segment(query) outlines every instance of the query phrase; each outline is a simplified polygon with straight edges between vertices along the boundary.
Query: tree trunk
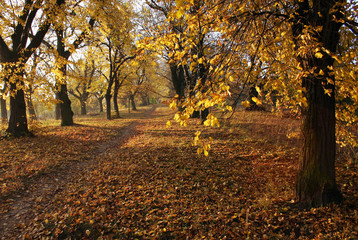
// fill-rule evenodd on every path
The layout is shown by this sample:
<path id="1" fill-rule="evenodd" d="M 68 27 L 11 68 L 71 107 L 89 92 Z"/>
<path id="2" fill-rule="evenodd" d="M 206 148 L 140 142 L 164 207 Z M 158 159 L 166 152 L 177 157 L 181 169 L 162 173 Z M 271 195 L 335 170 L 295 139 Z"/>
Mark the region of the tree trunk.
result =
<path id="1" fill-rule="evenodd" d="M 104 112 L 103 103 L 103 98 L 101 97 L 102 98 L 97 98 L 99 105 L 100 109 L 100 113 Z"/>
<path id="2" fill-rule="evenodd" d="M 6 103 L 6 99 L 4 99 L 1 97 L 0 97 L 1 113 L 1 120 L 4 124 L 5 123 L 8 121 L 8 117 Z"/>
<path id="3" fill-rule="evenodd" d="M 174 88 L 176 93 L 178 97 L 178 101 L 179 111 L 183 111 L 182 110 L 181 104 L 185 97 L 185 89 L 186 87 L 185 74 L 184 70 L 182 66 L 178 66 L 174 63 L 173 63 L 171 64 L 170 65 L 171 77 Z"/>
<path id="4" fill-rule="evenodd" d="M 132 93 L 129 98 L 130 98 L 130 103 L 133 111 L 136 111 L 137 110 L 134 98 L 134 96 Z"/>
<path id="5" fill-rule="evenodd" d="M 304 207 L 315 207 L 325 205 L 332 202 L 338 202 L 342 200 L 342 196 L 336 184 L 335 171 L 336 142 L 335 133 L 335 94 L 334 75 L 330 68 L 334 62 L 333 58 L 323 51 L 320 51 L 318 56 L 313 49 L 324 47 L 334 53 L 339 41 L 339 30 L 340 24 L 333 19 L 335 18 L 339 19 L 339 13 L 333 9 L 336 1 L 314 1 L 312 8 L 309 5 L 308 1 L 304 1 L 299 4 L 297 23 L 293 27 L 293 34 L 297 49 L 301 48 L 306 49 L 311 49 L 311 52 L 299 52 L 298 59 L 304 72 L 311 72 L 308 76 L 302 78 L 302 85 L 306 90 L 304 94 L 307 100 L 307 106 L 302 108 L 303 122 L 302 130 L 303 140 L 303 146 L 300 158 L 300 162 L 299 171 L 296 183 L 296 198 L 299 204 Z M 311 37 L 309 41 L 302 41 L 300 36 L 304 35 L 306 25 L 314 29 L 322 28 L 321 32 L 311 32 Z M 324 92 L 330 90 L 330 95 Z"/>
<path id="6" fill-rule="evenodd" d="M 59 95 L 59 97 L 61 101 L 60 105 L 61 113 L 61 126 L 71 126 L 74 124 L 73 119 L 73 112 L 71 108 L 71 102 L 68 96 L 67 88 L 67 84 L 60 84 Z"/>
<path id="7" fill-rule="evenodd" d="M 86 106 L 86 102 L 82 100 L 80 100 L 81 110 L 81 115 L 86 115 L 87 113 Z"/>
<path id="8" fill-rule="evenodd" d="M 74 124 L 73 119 L 73 112 L 71 108 L 71 102 L 68 95 L 67 84 L 66 80 L 67 70 L 67 63 L 63 62 L 68 60 L 71 54 L 71 52 L 69 51 L 65 51 L 64 40 L 63 42 L 64 36 L 64 32 L 61 28 L 56 30 L 57 40 L 57 51 L 60 57 L 62 58 L 59 58 L 59 70 L 61 71 L 62 75 L 62 79 L 58 79 L 56 83 L 57 86 L 58 84 L 59 89 L 57 89 L 60 102 L 61 116 L 61 126 L 71 126 Z"/>
<path id="9" fill-rule="evenodd" d="M 23 89 L 17 89 L 16 83 L 10 83 L 10 92 L 12 93 L 10 97 L 10 118 L 7 130 L 5 131 L 7 132 L 13 136 L 17 137 L 24 136 L 29 136 L 33 135 L 29 132 L 27 122 L 26 110 L 25 95 Z M 21 85 L 23 85 L 22 81 L 17 83 L 21 83 Z"/>
<path id="10" fill-rule="evenodd" d="M 112 97 L 111 92 L 112 86 L 114 82 L 114 79 L 112 78 L 110 78 L 108 82 L 107 90 L 105 95 L 106 103 L 107 119 L 110 120 L 112 119 L 111 112 L 111 99 Z"/>
<path id="11" fill-rule="evenodd" d="M 7 107 L 6 104 L 7 84 L 5 80 L 4 82 L 3 89 L 1 91 L 0 99 L 1 115 L 1 122 L 5 123 L 9 122 L 8 121 Z"/>
<path id="12" fill-rule="evenodd" d="M 61 118 L 61 108 L 60 103 L 56 103 L 55 106 L 55 118 L 56 120 L 60 120 Z M 57 96 L 58 94 L 56 93 L 56 99 L 59 100 L 59 96 Z"/>
<path id="13" fill-rule="evenodd" d="M 29 95 L 27 101 L 28 108 L 29 112 L 29 116 L 32 121 L 36 121 L 37 120 L 37 116 L 35 111 L 35 107 L 34 107 L 31 95 Z"/>
<path id="14" fill-rule="evenodd" d="M 32 99 L 32 94 L 34 93 L 33 91 L 32 84 L 29 84 L 28 87 L 29 88 L 27 92 L 26 99 L 25 97 L 26 101 L 28 107 L 29 115 L 31 121 L 36 121 L 37 119 L 37 118 L 34 105 Z"/>
<path id="15" fill-rule="evenodd" d="M 107 119 L 110 120 L 112 119 L 111 114 L 111 95 L 107 93 L 105 96 L 106 102 L 106 109 Z"/>
<path id="16" fill-rule="evenodd" d="M 119 81 L 117 76 L 114 82 L 115 84 L 114 89 L 113 100 L 114 108 L 116 113 L 115 118 L 119 118 L 120 117 L 118 103 L 118 93 L 119 89 L 120 85 L 119 87 Z"/>
<path id="17" fill-rule="evenodd" d="M 120 118 L 119 111 L 118 100 L 117 96 L 118 97 L 116 93 L 114 93 L 113 99 L 113 103 L 115 111 L 115 118 Z"/>

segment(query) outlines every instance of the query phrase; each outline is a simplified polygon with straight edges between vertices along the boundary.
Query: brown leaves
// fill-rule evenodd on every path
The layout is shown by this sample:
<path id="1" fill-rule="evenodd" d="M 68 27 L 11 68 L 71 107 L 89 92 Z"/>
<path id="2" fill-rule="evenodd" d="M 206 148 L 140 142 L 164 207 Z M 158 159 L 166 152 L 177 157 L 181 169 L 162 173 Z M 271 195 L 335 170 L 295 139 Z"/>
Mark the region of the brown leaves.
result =
<path id="1" fill-rule="evenodd" d="M 245 117 L 237 116 L 236 120 L 222 129 L 211 129 L 205 132 L 203 126 L 190 125 L 185 128 L 172 127 L 168 130 L 165 124 L 169 117 L 169 112 L 164 108 L 159 108 L 150 120 L 131 120 L 138 122 L 130 128 L 116 128 L 115 124 L 128 124 L 127 120 L 121 119 L 109 126 L 102 126 L 106 121 L 99 123 L 89 122 L 85 126 L 61 128 L 62 133 L 49 128 L 42 135 L 58 139 L 56 143 L 66 144 L 64 149 L 57 145 L 60 149 L 68 151 L 62 156 L 58 151 L 57 156 L 66 157 L 80 156 L 78 160 L 82 170 L 76 170 L 78 174 L 68 176 L 59 189 L 49 197 L 44 195 L 36 201 L 36 217 L 27 219 L 21 233 L 31 238 L 49 237 L 56 238 L 96 239 L 101 236 L 105 238 L 134 239 L 191 239 L 208 238 L 212 239 L 271 238 L 346 238 L 358 235 L 355 222 L 357 221 L 357 205 L 354 197 L 358 191 L 353 173 L 356 169 L 343 169 L 343 165 L 339 166 L 339 181 L 344 184 L 343 190 L 347 198 L 346 202 L 340 206 L 333 206 L 305 211 L 297 209 L 291 204 L 297 157 L 297 141 L 287 138 L 287 133 L 297 123 L 280 125 L 275 123 L 285 121 L 268 114 L 245 113 Z M 191 146 L 192 136 L 198 129 L 203 132 L 203 138 L 213 137 L 212 150 L 210 157 L 197 156 L 195 147 Z M 42 145 L 47 157 L 54 162 L 56 158 L 50 154 L 50 149 L 57 151 L 57 147 L 46 147 Z M 127 137 L 117 140 L 110 137 L 116 133 Z M 92 147 L 98 138 L 101 142 L 99 147 Z M 42 142 L 36 138 L 30 141 Z M 28 160 L 29 165 L 35 160 Z"/>

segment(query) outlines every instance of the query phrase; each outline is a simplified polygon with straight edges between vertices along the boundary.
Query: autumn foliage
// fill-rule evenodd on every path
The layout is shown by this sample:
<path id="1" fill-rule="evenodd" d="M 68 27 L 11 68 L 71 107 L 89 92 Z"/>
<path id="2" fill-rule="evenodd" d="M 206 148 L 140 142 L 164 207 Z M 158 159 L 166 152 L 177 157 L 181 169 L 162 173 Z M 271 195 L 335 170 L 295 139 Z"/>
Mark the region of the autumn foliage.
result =
<path id="1" fill-rule="evenodd" d="M 242 239 L 308 239 L 345 239 L 358 237 L 357 196 L 358 101 L 357 66 L 358 6 L 356 1 L 336 0 L 154 0 L 137 1 L 104 0 L 92 1 L 49 0 L 23 1 L 0 0 L 0 106 L 1 110 L 0 167 L 0 237 L 6 239 Z"/>
<path id="2" fill-rule="evenodd" d="M 356 221 L 357 171 L 356 164 L 346 162 L 343 152 L 339 157 L 337 178 L 346 199 L 343 204 L 311 209 L 303 211 L 293 204 L 293 186 L 297 169 L 298 145 L 298 120 L 284 119 L 269 113 L 239 112 L 234 119 L 225 122 L 220 130 L 212 129 L 203 136 L 203 141 L 210 141 L 213 147 L 209 157 L 197 155 L 196 147 L 191 146 L 197 127 L 184 127 L 172 126 L 168 129 L 165 124 L 172 114 L 167 107 L 159 107 L 154 111 L 146 108 L 131 114 L 121 113 L 124 119 L 109 121 L 104 120 L 105 115 L 95 118 L 85 118 L 75 119 L 80 124 L 72 127 L 36 126 L 36 138 L 1 140 L 1 167 L 2 171 L 0 177 L 2 186 L 0 228 L 4 238 L 16 237 L 33 238 L 49 237 L 56 239 L 74 238 L 83 239 L 96 239 L 100 237 L 107 239 L 210 239 L 271 238 L 337 238 L 341 239 L 358 236 Z M 12 146 L 12 151 L 7 151 L 5 146 Z M 19 147 L 19 140 L 25 143 Z"/>

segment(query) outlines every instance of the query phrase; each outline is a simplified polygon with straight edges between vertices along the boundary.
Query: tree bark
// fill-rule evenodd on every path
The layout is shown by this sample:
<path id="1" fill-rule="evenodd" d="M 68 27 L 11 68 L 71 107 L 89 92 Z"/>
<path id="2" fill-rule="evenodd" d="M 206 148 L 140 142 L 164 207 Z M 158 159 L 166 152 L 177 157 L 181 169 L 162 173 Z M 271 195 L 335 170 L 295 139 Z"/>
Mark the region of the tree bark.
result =
<path id="1" fill-rule="evenodd" d="M 129 96 L 131 106 L 133 111 L 136 111 L 137 110 L 134 97 L 136 97 L 132 94 L 130 94 L 130 98 Z"/>
<path id="2" fill-rule="evenodd" d="M 106 103 L 106 112 L 107 118 L 108 120 L 112 120 L 111 113 L 111 94 L 107 94 L 105 95 Z"/>
<path id="3" fill-rule="evenodd" d="M 28 107 L 30 120 L 35 121 L 37 120 L 37 116 L 36 114 L 35 107 L 32 100 L 31 95 L 27 98 L 27 103 Z"/>
<path id="4" fill-rule="evenodd" d="M 108 82 L 107 90 L 105 96 L 106 101 L 106 105 L 107 119 L 110 120 L 112 119 L 111 112 L 111 100 L 112 96 L 111 93 L 112 87 L 114 80 L 111 76 Z"/>
<path id="5" fill-rule="evenodd" d="M 56 103 L 55 106 L 55 118 L 56 120 L 60 120 L 61 118 L 61 108 L 60 103 Z M 58 92 L 56 92 L 56 100 L 58 100 L 59 102 L 60 98 Z"/>
<path id="6" fill-rule="evenodd" d="M 12 136 L 17 137 L 26 136 L 30 136 L 33 135 L 29 132 L 27 122 L 26 109 L 25 96 L 24 92 L 22 88 L 18 89 L 17 88 L 17 84 L 15 83 L 10 83 L 10 89 L 11 93 L 13 93 L 10 97 L 10 118 L 7 130 L 5 131 L 8 133 Z M 19 84 L 23 86 L 23 82 L 18 81 L 18 85 Z"/>
<path id="7" fill-rule="evenodd" d="M 86 115 L 87 113 L 86 106 L 86 102 L 83 100 L 80 101 L 81 109 L 81 115 Z"/>
<path id="8" fill-rule="evenodd" d="M 97 98 L 99 105 L 100 109 L 100 113 L 104 112 L 103 103 L 103 97 L 99 97 L 101 98 Z"/>
<path id="9" fill-rule="evenodd" d="M 171 64 L 170 65 L 171 77 L 172 81 L 175 91 L 178 96 L 178 105 L 180 109 L 178 110 L 181 110 L 181 104 L 185 97 L 185 90 L 186 86 L 185 75 L 184 70 L 182 66 L 178 66 L 174 63 L 173 63 Z"/>
<path id="10" fill-rule="evenodd" d="M 328 54 L 323 51 L 317 57 L 316 52 L 312 51 L 304 54 L 299 52 L 298 59 L 304 72 L 312 72 L 309 75 L 302 78 L 302 85 L 306 90 L 304 94 L 307 100 L 307 106 L 302 108 L 303 122 L 302 130 L 303 140 L 303 146 L 300 158 L 299 172 L 296 183 L 296 198 L 299 204 L 304 207 L 314 207 L 326 205 L 332 202 L 341 202 L 342 196 L 336 184 L 335 171 L 336 144 L 335 131 L 335 92 L 334 77 L 333 73 L 330 69 L 334 62 L 333 58 Z M 334 53 L 339 42 L 339 32 L 340 24 L 333 20 L 335 16 L 339 20 L 338 10 L 334 8 L 336 1 L 324 1 L 314 1 L 312 9 L 307 1 L 299 2 L 299 8 L 297 12 L 297 20 L 293 27 L 293 34 L 295 43 L 298 48 L 315 49 L 324 47 Z M 306 27 L 313 29 L 320 29 L 317 27 L 322 27 L 321 32 L 312 31 L 311 42 L 300 41 Z M 330 92 L 330 94 L 325 93 L 325 90 Z"/>
<path id="11" fill-rule="evenodd" d="M 27 93 L 25 97 L 28 108 L 30 120 L 32 121 L 36 121 L 37 119 L 37 117 L 34 105 L 32 100 L 32 96 L 34 92 L 32 86 L 32 84 L 29 84 Z"/>
<path id="12" fill-rule="evenodd" d="M 119 80 L 117 76 L 114 81 L 114 89 L 113 100 L 114 108 L 116 113 L 115 118 L 120 118 L 118 103 L 118 93 L 120 86 Z"/>
<path id="13" fill-rule="evenodd" d="M 1 91 L 0 99 L 1 115 L 1 122 L 6 123 L 7 123 L 8 119 L 7 109 L 6 102 L 6 98 L 5 98 L 7 91 L 6 92 L 7 86 L 6 80 L 5 82 L 4 80 L 4 85 L 2 90 Z"/>
<path id="14" fill-rule="evenodd" d="M 7 109 L 6 104 L 6 99 L 3 99 L 1 96 L 0 100 L 1 110 L 1 120 L 4 124 L 5 123 L 8 121 Z"/>
<path id="15" fill-rule="evenodd" d="M 58 93 L 61 101 L 60 105 L 61 113 L 61 126 L 71 126 L 74 124 L 73 120 L 73 116 L 74 114 L 71 108 L 71 102 L 68 96 L 67 85 L 68 84 L 60 84 L 60 88 Z"/>

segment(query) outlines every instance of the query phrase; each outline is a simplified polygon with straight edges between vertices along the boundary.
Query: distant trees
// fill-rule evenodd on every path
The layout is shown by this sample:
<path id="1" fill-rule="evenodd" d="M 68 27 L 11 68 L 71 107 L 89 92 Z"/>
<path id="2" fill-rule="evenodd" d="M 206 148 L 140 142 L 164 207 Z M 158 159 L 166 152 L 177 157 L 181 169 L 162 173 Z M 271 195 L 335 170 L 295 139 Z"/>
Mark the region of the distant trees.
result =
<path id="1" fill-rule="evenodd" d="M 75 68 L 70 76 L 72 79 L 72 83 L 68 92 L 80 102 L 81 114 L 82 115 L 86 115 L 87 113 L 87 102 L 89 99 L 95 80 L 95 78 L 98 78 L 98 73 L 96 76 L 96 71 L 97 71 L 94 60 L 89 61 L 85 60 L 84 61 L 84 66 L 79 66 L 77 62 L 74 68 Z"/>

